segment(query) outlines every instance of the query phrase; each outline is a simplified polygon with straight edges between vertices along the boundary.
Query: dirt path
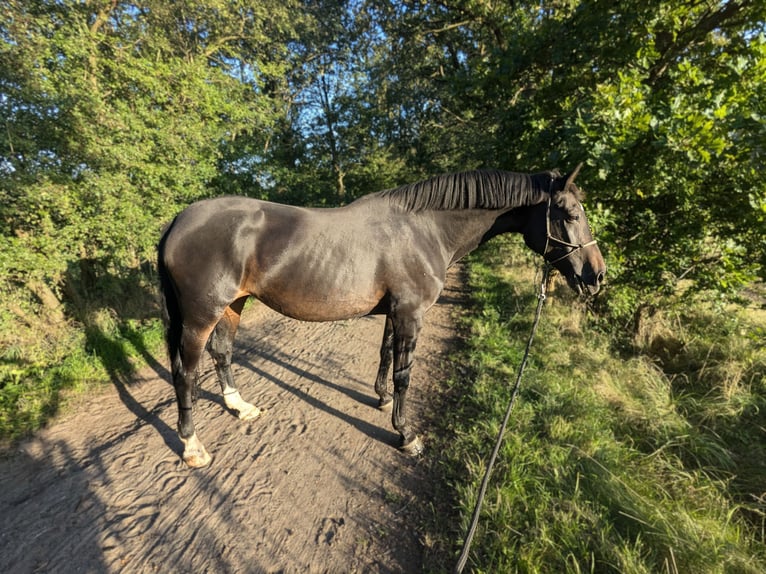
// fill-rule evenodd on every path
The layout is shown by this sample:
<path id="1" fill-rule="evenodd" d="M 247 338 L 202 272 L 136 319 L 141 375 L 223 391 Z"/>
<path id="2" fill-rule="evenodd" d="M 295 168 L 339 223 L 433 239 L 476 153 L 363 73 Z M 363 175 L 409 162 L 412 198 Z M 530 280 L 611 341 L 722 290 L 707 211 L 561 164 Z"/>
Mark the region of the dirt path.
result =
<path id="1" fill-rule="evenodd" d="M 370 318 L 334 323 L 304 323 L 288 320 L 258 304 L 248 309 L 237 340 L 234 374 L 244 397 L 267 411 L 259 419 L 244 424 L 224 408 L 210 362 L 204 363 L 202 390 L 196 417 L 199 435 L 214 458 L 210 468 L 189 471 L 180 460 L 181 445 L 174 430 L 177 412 L 164 360 L 127 384 L 115 379 L 115 388 L 82 404 L 76 411 L 18 447 L 16 454 L 0 460 L 0 572 L 206 572 L 227 573 L 290 572 L 420 572 L 423 547 L 420 515 L 430 493 L 423 463 L 398 452 L 389 414 L 378 411 L 373 386 L 384 319 Z M 428 447 L 428 428 L 421 414 L 443 374 L 453 332 L 452 313 L 461 298 L 456 272 L 452 272 L 440 304 L 430 310 L 419 343 L 410 396 L 413 419 Z"/>

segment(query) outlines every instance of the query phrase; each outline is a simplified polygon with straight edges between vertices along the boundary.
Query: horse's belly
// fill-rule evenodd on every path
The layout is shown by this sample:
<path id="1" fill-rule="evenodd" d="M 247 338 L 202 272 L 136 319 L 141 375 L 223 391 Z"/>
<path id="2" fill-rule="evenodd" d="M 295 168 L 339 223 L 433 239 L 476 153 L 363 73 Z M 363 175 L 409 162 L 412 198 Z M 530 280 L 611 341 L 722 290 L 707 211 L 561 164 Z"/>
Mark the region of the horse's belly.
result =
<path id="1" fill-rule="evenodd" d="M 367 315 L 376 308 L 385 295 L 388 282 L 381 274 L 379 258 L 367 246 L 351 241 L 340 242 L 335 236 L 328 238 L 319 233 L 310 242 L 304 238 L 300 241 L 296 240 L 278 255 L 270 258 L 262 253 L 254 257 L 249 276 L 243 288 L 275 310 L 292 318 L 309 321 L 332 321 Z"/>
<path id="2" fill-rule="evenodd" d="M 304 291 L 291 289 L 278 292 L 266 292 L 255 296 L 268 306 L 282 314 L 295 319 L 307 321 L 335 321 L 368 315 L 377 307 L 383 297 L 383 292 L 372 292 L 366 295 L 356 295 L 346 292 L 334 292 L 320 293 L 309 290 Z"/>

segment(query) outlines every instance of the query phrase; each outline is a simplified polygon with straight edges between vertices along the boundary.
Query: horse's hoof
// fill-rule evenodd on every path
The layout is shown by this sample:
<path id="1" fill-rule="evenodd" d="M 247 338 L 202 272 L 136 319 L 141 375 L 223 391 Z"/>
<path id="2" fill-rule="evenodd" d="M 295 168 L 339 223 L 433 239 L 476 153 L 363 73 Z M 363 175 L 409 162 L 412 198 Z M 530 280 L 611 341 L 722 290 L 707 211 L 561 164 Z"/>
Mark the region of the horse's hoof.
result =
<path id="1" fill-rule="evenodd" d="M 400 448 L 401 451 L 409 455 L 414 456 L 418 456 L 422 454 L 425 449 L 423 444 L 420 438 L 416 435 L 411 441 L 406 444 L 403 444 Z"/>
<path id="2" fill-rule="evenodd" d="M 261 410 L 257 407 L 248 403 L 248 407 L 240 409 L 238 412 L 238 418 L 242 421 L 249 421 L 253 420 L 257 418 L 261 415 Z"/>
<path id="3" fill-rule="evenodd" d="M 384 399 L 380 399 L 378 405 L 378 409 L 384 412 L 388 412 L 392 410 L 393 399 L 392 397 L 388 397 Z"/>
<path id="4" fill-rule="evenodd" d="M 243 421 L 249 421 L 258 417 L 261 413 L 260 409 L 247 401 L 243 400 L 239 392 L 235 390 L 230 392 L 224 392 L 224 402 L 229 409 L 236 411 L 239 419 Z"/>
<path id="5" fill-rule="evenodd" d="M 184 454 L 184 462 L 191 468 L 202 468 L 208 466 L 213 458 L 206 452 L 203 453 L 190 455 Z"/>
<path id="6" fill-rule="evenodd" d="M 206 450 L 195 434 L 188 439 L 181 438 L 181 440 L 184 445 L 183 460 L 190 468 L 201 468 L 209 465 L 212 459 L 212 458 Z"/>

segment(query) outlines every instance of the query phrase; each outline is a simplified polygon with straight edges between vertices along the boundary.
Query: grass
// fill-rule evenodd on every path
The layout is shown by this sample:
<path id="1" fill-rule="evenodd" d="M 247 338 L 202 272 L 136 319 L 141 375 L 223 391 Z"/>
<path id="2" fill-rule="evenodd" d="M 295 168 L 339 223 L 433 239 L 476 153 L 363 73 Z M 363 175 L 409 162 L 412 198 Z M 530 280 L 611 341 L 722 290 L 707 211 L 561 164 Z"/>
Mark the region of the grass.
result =
<path id="1" fill-rule="evenodd" d="M 150 276 L 136 275 L 128 279 L 111 277 L 101 278 L 98 292 L 91 290 L 78 307 L 52 308 L 17 293 L 4 293 L 7 304 L 0 312 L 0 449 L 5 448 L 42 427 L 52 418 L 66 410 L 68 403 L 96 389 L 121 380 L 126 383 L 137 368 L 152 362 L 154 357 L 162 354 L 163 333 Z"/>
<path id="2" fill-rule="evenodd" d="M 474 572 L 756 573 L 766 571 L 764 529 L 766 477 L 766 355 L 762 343 L 766 318 L 734 308 L 723 314 L 706 305 L 686 306 L 669 301 L 642 323 L 629 354 L 589 314 L 561 281 L 547 301 L 509 429 L 486 498 L 467 569 Z M 487 459 L 500 424 L 531 325 L 535 304 L 536 263 L 511 240 L 493 242 L 470 260 L 469 282 L 474 298 L 472 311 L 465 321 L 468 343 L 460 359 L 466 374 L 453 378 L 449 395 L 451 405 L 435 440 L 448 495 L 456 501 L 455 515 L 442 517 L 441 547 L 456 558 L 469 521 Z M 438 564 L 430 567 L 438 572 L 452 565 Z"/>

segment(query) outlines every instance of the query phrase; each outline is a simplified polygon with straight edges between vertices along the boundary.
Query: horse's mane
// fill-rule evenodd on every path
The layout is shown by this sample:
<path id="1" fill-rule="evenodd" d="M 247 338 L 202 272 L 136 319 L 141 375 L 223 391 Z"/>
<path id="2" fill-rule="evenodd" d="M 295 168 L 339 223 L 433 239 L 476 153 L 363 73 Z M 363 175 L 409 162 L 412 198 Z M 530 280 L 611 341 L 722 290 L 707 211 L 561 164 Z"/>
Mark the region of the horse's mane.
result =
<path id="1" fill-rule="evenodd" d="M 384 198 L 408 211 L 474 209 L 497 209 L 510 208 L 539 203 L 543 195 L 551 190 L 551 182 L 559 176 L 558 172 L 545 172 L 534 174 L 528 174 L 491 170 L 480 170 L 442 175 L 419 182 L 380 192 L 378 196 Z"/>

